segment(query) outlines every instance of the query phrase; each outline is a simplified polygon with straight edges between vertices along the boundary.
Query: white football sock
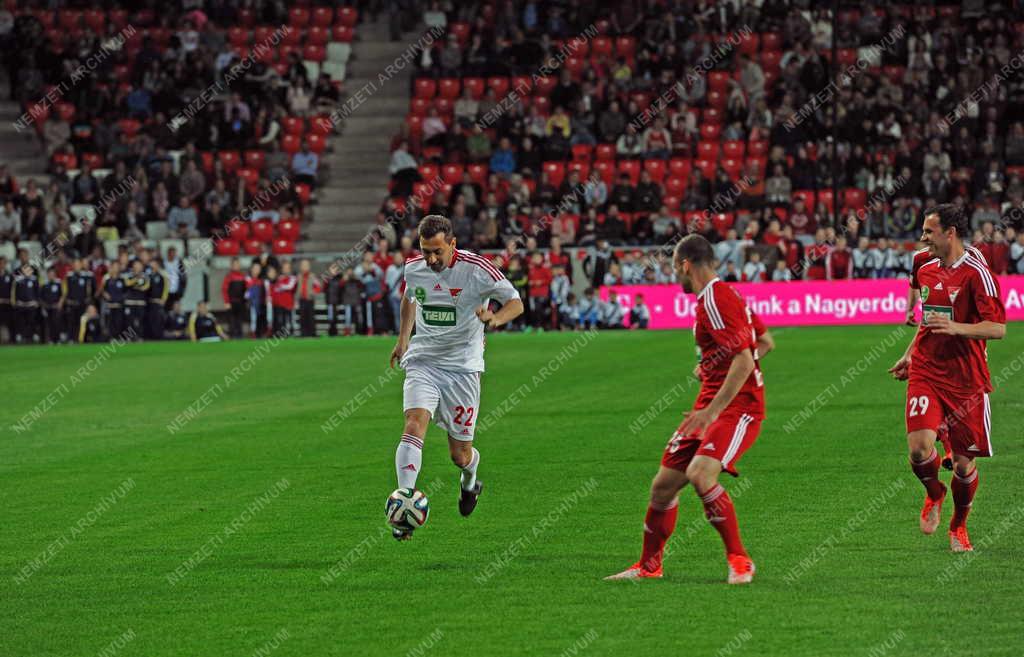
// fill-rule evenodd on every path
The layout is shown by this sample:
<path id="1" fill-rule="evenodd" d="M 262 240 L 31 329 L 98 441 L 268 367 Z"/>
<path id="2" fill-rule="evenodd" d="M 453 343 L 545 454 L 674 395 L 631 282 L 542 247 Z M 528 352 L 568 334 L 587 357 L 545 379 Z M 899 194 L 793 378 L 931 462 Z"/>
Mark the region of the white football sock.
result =
<path id="1" fill-rule="evenodd" d="M 476 484 L 476 474 L 480 459 L 480 455 L 477 449 L 473 448 L 470 463 L 466 466 L 461 468 L 462 472 L 460 479 L 461 486 L 463 490 L 471 490 Z"/>
<path id="2" fill-rule="evenodd" d="M 421 438 L 408 434 L 403 434 L 396 450 L 395 463 L 399 488 L 415 488 L 416 481 L 421 467 L 423 442 Z"/>

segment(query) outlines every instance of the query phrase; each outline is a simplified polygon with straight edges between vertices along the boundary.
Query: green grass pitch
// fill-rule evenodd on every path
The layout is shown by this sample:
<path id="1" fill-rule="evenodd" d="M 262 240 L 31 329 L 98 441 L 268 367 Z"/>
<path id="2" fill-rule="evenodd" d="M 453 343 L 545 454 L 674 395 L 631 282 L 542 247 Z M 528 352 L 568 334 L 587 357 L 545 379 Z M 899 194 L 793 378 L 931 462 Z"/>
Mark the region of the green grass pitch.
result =
<path id="1" fill-rule="evenodd" d="M 52 655 L 505 656 L 527 655 L 649 656 L 1019 656 L 1024 653 L 1024 617 L 1021 612 L 1024 505 L 1021 497 L 1024 325 L 1010 325 L 1007 339 L 988 346 L 992 373 L 1007 369 L 992 397 L 994 458 L 981 462 L 981 482 L 970 524 L 976 554 L 952 555 L 944 530 L 925 538 L 916 527 L 923 490 L 906 465 L 903 417 L 904 386 L 885 374 L 911 336 L 888 327 L 778 329 L 776 350 L 764 360 L 769 415 L 758 442 L 740 462 L 741 479 L 722 478 L 735 497 L 743 536 L 759 570 L 753 586 L 728 588 L 720 538 L 705 523 L 693 491 L 684 490 L 664 580 L 627 583 L 600 580 L 637 560 L 648 487 L 666 441 L 695 395 L 684 378 L 694 365 L 693 337 L 687 332 L 515 335 L 489 335 L 478 441 L 486 490 L 471 520 L 457 515 L 457 475 L 437 427 L 428 432 L 420 483 L 431 498 L 431 520 L 409 543 L 397 544 L 382 529 L 384 499 L 394 487 L 394 449 L 401 432 L 401 376 L 387 374 L 390 337 L 216 345 L 164 344 L 3 349 L 5 384 L 0 405 L 0 656 Z"/>

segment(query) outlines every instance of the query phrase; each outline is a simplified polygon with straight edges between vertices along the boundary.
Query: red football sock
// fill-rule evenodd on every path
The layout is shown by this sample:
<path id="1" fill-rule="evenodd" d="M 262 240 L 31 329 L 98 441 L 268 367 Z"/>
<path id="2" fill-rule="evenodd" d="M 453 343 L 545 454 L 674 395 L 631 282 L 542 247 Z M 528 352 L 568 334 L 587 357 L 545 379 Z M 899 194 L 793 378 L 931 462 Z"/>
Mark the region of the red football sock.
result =
<path id="1" fill-rule="evenodd" d="M 933 500 L 937 500 L 943 497 L 946 489 L 939 479 L 940 458 L 937 451 L 933 449 L 931 455 L 921 462 L 915 462 L 911 459 L 911 467 L 914 473 L 925 487 L 929 498 Z"/>
<path id="2" fill-rule="evenodd" d="M 951 485 L 954 503 L 954 512 L 950 524 L 950 531 L 954 530 L 958 527 L 965 525 L 978 484 L 978 473 L 976 467 L 965 477 L 961 477 L 957 474 L 954 475 Z"/>
<path id="3" fill-rule="evenodd" d="M 645 518 L 642 553 L 640 563 L 645 570 L 654 571 L 661 567 L 664 546 L 668 539 L 673 533 L 676 523 L 678 511 L 678 501 L 674 500 L 668 505 L 661 505 L 651 501 Z"/>
<path id="4" fill-rule="evenodd" d="M 735 509 L 731 499 L 727 492 L 721 485 L 716 483 L 714 487 L 701 495 L 706 517 L 722 538 L 727 554 L 737 554 L 747 556 L 740 537 Z"/>

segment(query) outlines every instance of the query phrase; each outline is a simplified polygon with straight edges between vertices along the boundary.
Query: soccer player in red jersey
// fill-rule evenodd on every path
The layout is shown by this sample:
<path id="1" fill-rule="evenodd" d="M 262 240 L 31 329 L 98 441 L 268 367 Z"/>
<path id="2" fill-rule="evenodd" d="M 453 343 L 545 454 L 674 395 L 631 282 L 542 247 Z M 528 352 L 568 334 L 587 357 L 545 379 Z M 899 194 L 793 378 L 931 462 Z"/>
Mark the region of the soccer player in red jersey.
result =
<path id="1" fill-rule="evenodd" d="M 899 380 L 909 380 L 906 410 L 907 436 L 912 470 L 921 481 L 927 492 L 920 519 L 920 528 L 924 534 L 933 534 L 941 519 L 941 509 L 947 490 L 938 477 L 939 459 L 934 443 L 940 425 L 947 425 L 954 456 L 954 475 L 952 484 L 954 511 L 949 527 L 950 545 L 954 552 L 972 551 L 965 523 L 978 485 L 975 457 L 991 457 L 990 431 L 991 423 L 988 394 L 992 389 L 986 358 L 986 340 L 1003 338 L 1005 334 L 1005 313 L 997 280 L 986 265 L 975 257 L 964 245 L 961 237 L 967 230 L 967 222 L 960 208 L 951 204 L 942 204 L 926 210 L 922 238 L 933 257 L 918 268 L 916 278 L 923 304 L 922 324 L 910 349 L 889 371 Z"/>
<path id="2" fill-rule="evenodd" d="M 765 413 L 762 375 L 758 363 L 758 344 L 750 312 L 742 298 L 728 285 L 718 279 L 714 267 L 715 258 L 711 244 L 701 235 L 689 235 L 676 244 L 674 266 L 685 291 L 697 296 L 694 333 L 700 352 L 701 389 L 692 409 L 685 417 L 666 447 L 659 470 L 652 483 L 650 505 L 645 518 L 642 553 L 639 561 L 622 572 L 605 578 L 610 580 L 661 577 L 663 549 L 675 527 L 678 509 L 678 492 L 690 482 L 703 503 L 706 516 L 723 540 L 728 564 L 728 583 L 735 584 L 750 583 L 756 570 L 741 541 L 735 510 L 730 496 L 717 480 L 723 470 L 737 477 L 736 463 L 756 439 Z M 762 344 L 770 346 L 770 336 Z"/>
<path id="3" fill-rule="evenodd" d="M 910 273 L 910 287 L 908 292 L 906 324 L 910 326 L 917 326 L 916 317 L 916 309 L 920 294 L 920 286 L 917 279 L 917 273 L 921 266 L 936 258 L 931 252 L 929 248 L 925 247 L 915 252 Z M 953 456 L 952 447 L 946 425 L 942 423 L 938 429 L 938 439 L 944 446 L 944 455 L 941 462 L 942 467 L 947 470 L 953 470 Z M 965 244 L 964 249 L 973 257 L 988 267 L 987 261 L 981 251 L 974 247 Z M 913 342 L 908 347 L 907 352 L 908 354 Z"/>

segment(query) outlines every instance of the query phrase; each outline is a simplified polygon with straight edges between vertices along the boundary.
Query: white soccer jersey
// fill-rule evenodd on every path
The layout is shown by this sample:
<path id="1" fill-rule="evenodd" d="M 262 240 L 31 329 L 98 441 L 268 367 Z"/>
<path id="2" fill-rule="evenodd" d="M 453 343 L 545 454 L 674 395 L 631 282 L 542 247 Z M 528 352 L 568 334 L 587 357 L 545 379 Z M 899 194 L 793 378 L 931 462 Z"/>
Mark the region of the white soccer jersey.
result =
<path id="1" fill-rule="evenodd" d="M 421 255 L 406 260 L 404 278 L 404 296 L 416 305 L 416 331 L 401 362 L 403 370 L 412 361 L 419 361 L 445 370 L 479 372 L 484 371 L 484 325 L 475 314 L 477 308 L 492 299 L 504 304 L 518 296 L 516 289 L 494 265 L 479 255 L 463 250 L 456 250 L 449 265 L 439 273 L 432 271 Z"/>

